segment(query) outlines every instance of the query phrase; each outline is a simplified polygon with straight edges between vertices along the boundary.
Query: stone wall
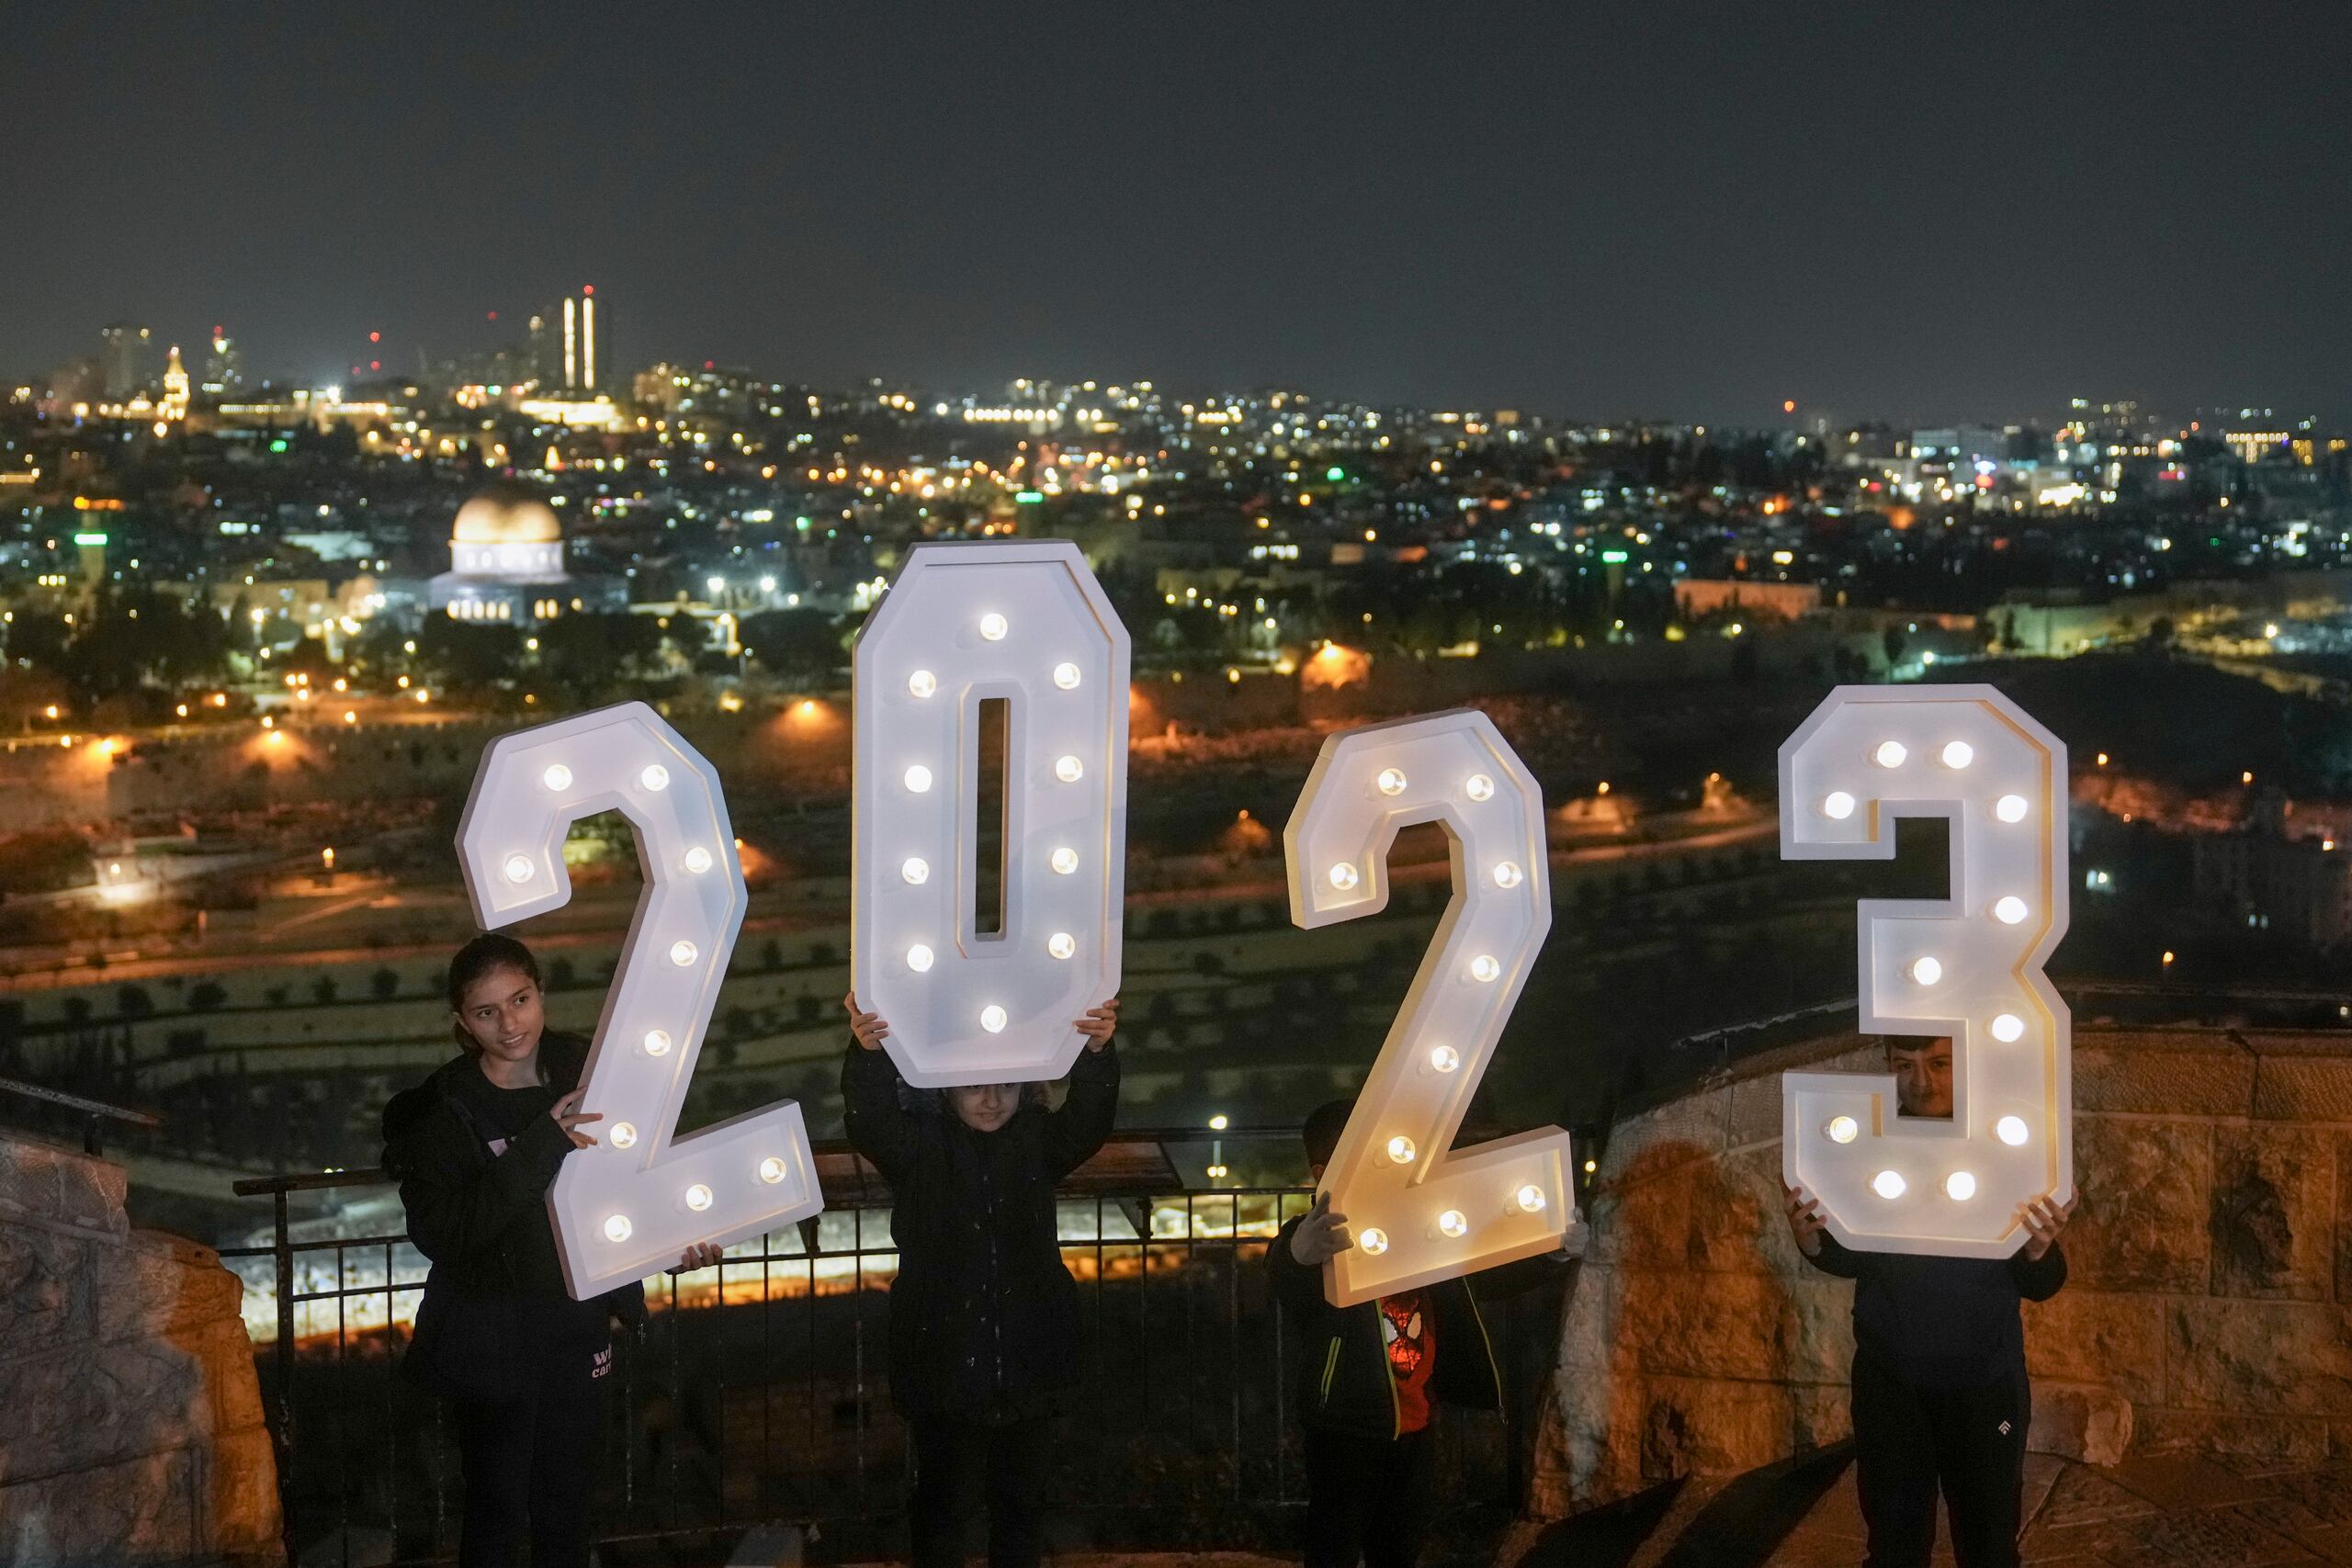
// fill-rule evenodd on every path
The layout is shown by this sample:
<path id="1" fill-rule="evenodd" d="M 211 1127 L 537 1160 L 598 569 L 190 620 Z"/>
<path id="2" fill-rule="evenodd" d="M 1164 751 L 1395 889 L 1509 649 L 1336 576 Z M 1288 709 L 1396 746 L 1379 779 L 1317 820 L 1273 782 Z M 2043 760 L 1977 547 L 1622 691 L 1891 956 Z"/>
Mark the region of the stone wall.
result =
<path id="1" fill-rule="evenodd" d="M 251 1345 L 239 1314 L 241 1285 L 209 1250 L 166 1234 L 128 1228 L 123 1168 L 46 1144 L 0 1133 L 0 1562 L 29 1568 L 135 1568 L 141 1564 L 281 1562 L 275 1461 L 264 1420 Z"/>
<path id="2" fill-rule="evenodd" d="M 2106 1464 L 2133 1453 L 2185 1451 L 2290 1464 L 2352 1451 L 2352 1037 L 2206 1030 L 2152 1032 L 2078 1028 L 2075 1041 L 2075 1168 L 2083 1202 L 2065 1240 L 2071 1280 L 2052 1302 L 2026 1307 L 2029 1365 L 2036 1383 L 2032 1448 Z M 1809 1269 L 1790 1239 L 1780 1198 L 1781 1072 L 1795 1067 L 1871 1071 L 1883 1062 L 1877 1048 L 1849 1034 L 1759 1056 L 1680 1097 L 1623 1118 L 1611 1133 L 1591 1208 L 1592 1245 L 1565 1314 L 1562 1349 L 1539 1440 L 1533 1502 L 1549 1517 L 1580 1511 L 1677 1476 L 1737 1473 L 1847 1436 L 1851 1286 Z"/>

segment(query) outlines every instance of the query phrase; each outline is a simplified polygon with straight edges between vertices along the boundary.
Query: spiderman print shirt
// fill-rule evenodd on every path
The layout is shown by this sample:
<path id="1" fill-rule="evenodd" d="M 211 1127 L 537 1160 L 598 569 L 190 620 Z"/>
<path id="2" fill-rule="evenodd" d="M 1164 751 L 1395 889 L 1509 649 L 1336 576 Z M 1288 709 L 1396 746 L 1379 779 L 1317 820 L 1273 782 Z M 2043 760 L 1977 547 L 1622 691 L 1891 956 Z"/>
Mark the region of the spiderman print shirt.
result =
<path id="1" fill-rule="evenodd" d="M 1379 1299 L 1383 1341 L 1395 1387 L 1400 1436 L 1427 1427 L 1430 1419 L 1430 1382 L 1433 1368 L 1435 1349 L 1433 1327 L 1426 1292 L 1419 1290 Z"/>

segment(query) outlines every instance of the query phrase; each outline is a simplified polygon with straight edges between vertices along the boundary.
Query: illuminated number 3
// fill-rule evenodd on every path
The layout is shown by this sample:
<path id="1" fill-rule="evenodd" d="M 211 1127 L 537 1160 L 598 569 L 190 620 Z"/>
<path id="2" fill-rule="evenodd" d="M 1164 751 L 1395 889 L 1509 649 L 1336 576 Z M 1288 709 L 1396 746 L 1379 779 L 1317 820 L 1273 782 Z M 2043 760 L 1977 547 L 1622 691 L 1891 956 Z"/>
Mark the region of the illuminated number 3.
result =
<path id="1" fill-rule="evenodd" d="M 1783 1078 L 1783 1179 L 1817 1198 L 1838 1241 L 1860 1249 L 1999 1258 L 2025 1242 L 2019 1206 L 2047 1194 L 2062 1203 L 2072 1196 L 2070 1016 L 2041 968 L 2067 927 L 2067 774 L 2064 745 L 1991 686 L 1917 689 L 1838 688 L 1781 748 L 1781 819 L 1785 857 L 1891 859 L 1896 817 L 1942 817 L 1950 822 L 1951 897 L 1944 901 L 1863 901 L 1859 908 L 1859 996 L 1861 1030 L 1911 1035 L 1950 1033 L 1954 1043 L 1954 1113 L 1950 1122 L 1897 1119 L 1893 1080 L 1876 1073 L 1787 1073 Z"/>
<path id="2" fill-rule="evenodd" d="M 1557 1248 L 1569 1213 L 1568 1134 L 1545 1127 L 1453 1153 L 1450 1147 L 1551 921 L 1544 817 L 1538 785 L 1485 714 L 1462 709 L 1362 728 L 1327 739 L 1284 834 L 1294 921 L 1308 929 L 1370 915 L 1387 904 L 1387 852 L 1403 826 L 1441 823 L 1450 838 L 1453 897 L 1332 1156 L 1321 1182 L 1335 1209 L 1348 1216 L 1354 1245 L 1326 1266 L 1326 1299 L 1341 1307 Z"/>
<path id="3" fill-rule="evenodd" d="M 713 767 L 646 705 L 631 702 L 501 737 L 485 751 L 458 833 L 459 853 L 477 918 L 484 928 L 497 928 L 565 906 L 572 893 L 560 850 L 572 821 L 617 808 L 636 829 L 645 884 L 583 1069 L 582 1108 L 604 1118 L 586 1126 L 599 1143 L 563 1159 L 548 1200 L 570 1292 L 582 1300 L 662 1270 L 695 1242 L 728 1244 L 816 1213 L 822 1205 L 800 1107 L 786 1100 L 673 1140 L 672 1135 L 744 914 L 747 893 L 718 777 Z"/>
<path id="4" fill-rule="evenodd" d="M 1128 636 L 1074 544 L 1062 541 L 919 545 L 859 634 L 854 654 L 853 981 L 861 1006 L 889 1021 L 886 1047 L 908 1082 L 921 1088 L 1055 1078 L 1067 1071 L 1084 1042 L 1072 1021 L 1116 992 L 1121 974 L 1130 646 Z M 1005 702 L 1001 919 L 991 931 L 975 920 L 980 704 Z"/>

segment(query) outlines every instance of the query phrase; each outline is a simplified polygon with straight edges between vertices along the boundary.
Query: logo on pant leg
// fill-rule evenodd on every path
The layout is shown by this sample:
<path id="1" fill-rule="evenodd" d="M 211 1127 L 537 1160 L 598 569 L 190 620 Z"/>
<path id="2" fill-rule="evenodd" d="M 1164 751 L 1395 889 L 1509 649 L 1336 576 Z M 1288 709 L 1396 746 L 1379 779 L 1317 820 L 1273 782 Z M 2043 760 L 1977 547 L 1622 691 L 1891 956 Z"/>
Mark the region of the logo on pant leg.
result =
<path id="1" fill-rule="evenodd" d="M 2007 1437 L 2012 1431 L 2012 1423 L 2005 1420 L 1998 1425 L 1998 1434 Z"/>
<path id="2" fill-rule="evenodd" d="M 605 1376 L 611 1369 L 614 1347 L 608 1345 L 594 1353 L 591 1378 L 597 1379 Z"/>

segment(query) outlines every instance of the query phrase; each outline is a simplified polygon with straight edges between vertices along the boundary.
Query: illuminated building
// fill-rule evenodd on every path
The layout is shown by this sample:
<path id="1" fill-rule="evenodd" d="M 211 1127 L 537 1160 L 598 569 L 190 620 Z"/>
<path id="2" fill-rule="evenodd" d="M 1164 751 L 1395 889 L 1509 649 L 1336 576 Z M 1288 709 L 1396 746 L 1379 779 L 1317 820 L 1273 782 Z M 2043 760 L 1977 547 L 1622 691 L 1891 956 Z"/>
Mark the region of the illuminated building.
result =
<path id="1" fill-rule="evenodd" d="M 2279 928 L 2291 937 L 2324 950 L 2340 947 L 2352 934 L 2352 844 L 2340 847 L 2332 829 L 2290 822 L 2295 807 L 2280 795 L 2265 793 L 2246 828 L 2234 832 L 2193 839 L 2192 887 L 2197 897 L 2233 922 L 2263 929 Z"/>
<path id="2" fill-rule="evenodd" d="M 216 325 L 212 333 L 201 389 L 209 396 L 218 397 L 235 391 L 242 384 L 240 355 L 232 339 L 227 335 L 223 327 Z"/>
<path id="3" fill-rule="evenodd" d="M 575 293 L 566 295 L 552 310 L 531 317 L 528 330 L 540 392 L 591 393 L 605 389 L 605 369 L 611 363 L 610 310 L 601 308 L 593 286 L 584 286 Z"/>
<path id="4" fill-rule="evenodd" d="M 561 525 L 553 510 L 540 497 L 520 486 L 500 484 L 490 487 L 465 502 L 457 514 L 452 536 L 453 570 L 431 579 L 428 600 L 432 611 L 465 622 L 532 626 L 571 612 L 620 610 L 627 604 L 623 585 L 611 579 L 571 576 L 564 570 Z"/>
<path id="5" fill-rule="evenodd" d="M 159 418 L 169 421 L 184 421 L 187 414 L 190 394 L 190 378 L 183 363 L 180 347 L 175 344 L 170 347 L 164 379 L 164 397 L 158 408 Z"/>
<path id="6" fill-rule="evenodd" d="M 119 400 L 126 399 L 141 384 L 143 349 L 152 337 L 152 330 L 118 321 L 102 328 L 100 391 L 107 400 Z"/>

